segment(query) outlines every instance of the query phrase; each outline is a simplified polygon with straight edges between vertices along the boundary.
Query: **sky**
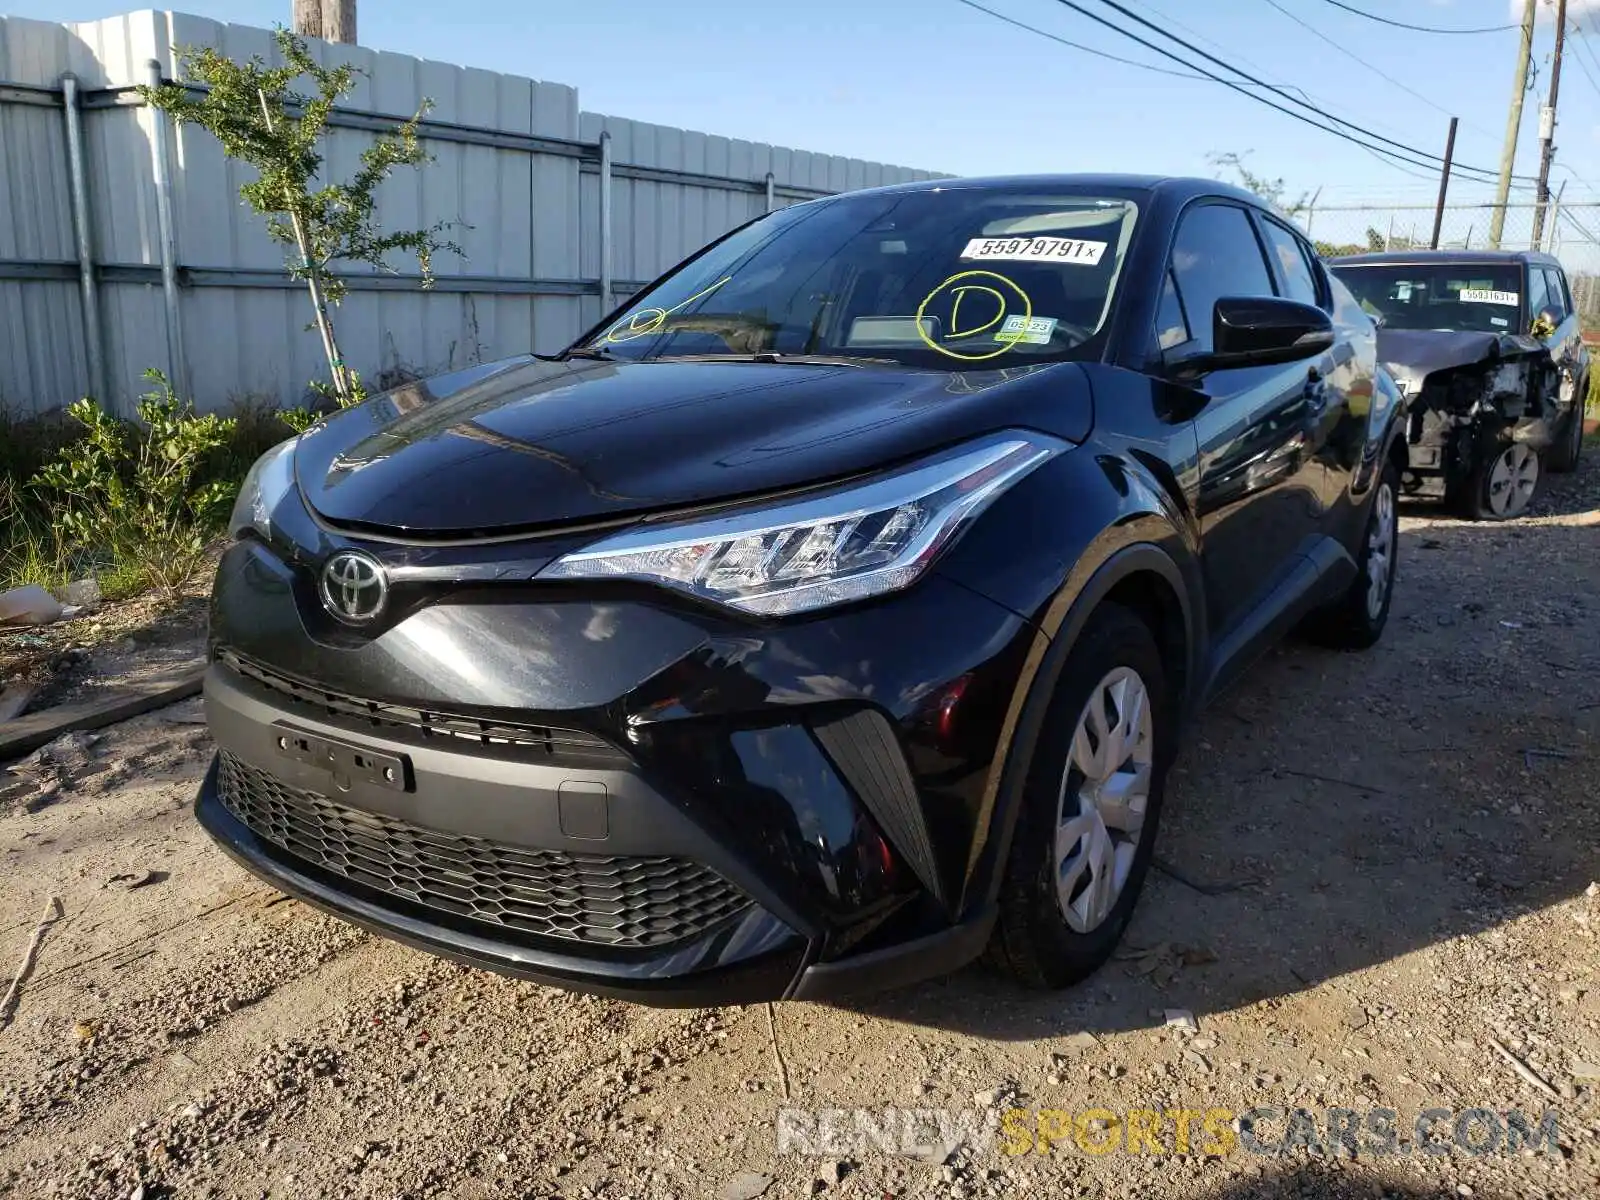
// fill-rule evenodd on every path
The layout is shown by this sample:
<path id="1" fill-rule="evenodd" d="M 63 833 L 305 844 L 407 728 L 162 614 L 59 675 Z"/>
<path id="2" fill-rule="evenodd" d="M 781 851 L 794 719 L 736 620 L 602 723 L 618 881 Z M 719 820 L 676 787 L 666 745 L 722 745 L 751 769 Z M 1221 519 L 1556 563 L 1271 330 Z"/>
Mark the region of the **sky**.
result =
<path id="1" fill-rule="evenodd" d="M 1285 179 L 1289 196 L 1315 192 L 1329 222 L 1340 204 L 1431 202 L 1438 176 L 1416 166 L 1401 168 L 1216 84 L 1141 70 L 1048 40 L 1044 33 L 1170 70 L 1184 69 L 1053 0 L 971 0 L 1043 33 L 1026 31 L 958 0 L 808 0 L 804 3 L 698 0 L 666 5 L 634 0 L 361 0 L 358 31 L 363 45 L 577 86 L 582 108 L 720 134 L 964 175 L 1096 170 L 1218 175 L 1207 155 L 1235 152 L 1258 174 Z M 1319 0 L 1121 0 L 1156 24 L 1276 85 L 1298 87 L 1327 112 L 1426 153 L 1442 154 L 1449 114 L 1460 118 L 1456 160 L 1490 170 L 1498 167 L 1518 39 L 1515 29 L 1480 35 L 1417 33 L 1384 26 Z M 1569 14 L 1586 32 L 1568 40 L 1553 183 L 1568 180 L 1569 199 L 1600 198 L 1600 0 L 1569 0 Z M 1418 24 L 1463 28 L 1510 24 L 1522 0 L 1349 0 L 1358 8 Z M 1543 0 L 1534 51 L 1537 82 L 1525 105 L 1516 171 L 1531 177 L 1538 166 L 1538 119 L 1553 41 L 1553 4 Z M 289 21 L 292 0 L 187 0 L 180 10 L 260 27 Z M 0 0 L 0 13 L 44 19 L 90 19 L 128 10 L 113 0 Z M 1451 199 L 1482 202 L 1488 190 L 1457 182 Z M 1085 8 L 1112 15 L 1099 0 L 1075 0 Z M 1315 35 L 1320 34 L 1366 62 L 1358 63 Z"/>

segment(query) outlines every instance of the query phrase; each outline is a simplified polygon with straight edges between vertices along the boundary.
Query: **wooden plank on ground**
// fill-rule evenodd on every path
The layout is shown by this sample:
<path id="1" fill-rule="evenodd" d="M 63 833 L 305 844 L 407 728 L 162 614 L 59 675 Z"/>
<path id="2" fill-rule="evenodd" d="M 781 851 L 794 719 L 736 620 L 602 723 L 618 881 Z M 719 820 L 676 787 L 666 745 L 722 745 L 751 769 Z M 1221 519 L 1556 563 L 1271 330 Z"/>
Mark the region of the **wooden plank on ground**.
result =
<path id="1" fill-rule="evenodd" d="M 11 720 L 0 726 L 0 762 L 22 756 L 68 732 L 97 729 L 183 700 L 200 693 L 206 668 L 202 666 L 164 674 L 142 682 L 115 688 L 104 694 L 79 703 L 59 706 Z"/>

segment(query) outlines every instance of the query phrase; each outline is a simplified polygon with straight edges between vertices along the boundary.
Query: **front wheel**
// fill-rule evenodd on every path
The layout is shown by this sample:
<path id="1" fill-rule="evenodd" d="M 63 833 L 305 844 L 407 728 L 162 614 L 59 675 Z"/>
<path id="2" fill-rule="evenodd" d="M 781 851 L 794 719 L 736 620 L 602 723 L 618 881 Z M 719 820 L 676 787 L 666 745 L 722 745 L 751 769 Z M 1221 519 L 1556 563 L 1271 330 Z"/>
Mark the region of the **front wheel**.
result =
<path id="1" fill-rule="evenodd" d="M 1539 452 L 1522 442 L 1498 441 L 1483 451 L 1479 461 L 1474 467 L 1460 494 L 1460 502 L 1465 515 L 1476 520 L 1496 521 L 1509 520 L 1524 515 L 1535 497 L 1542 477 L 1542 462 Z"/>
<path id="2" fill-rule="evenodd" d="M 1000 901 L 1000 914 L 989 952 L 989 959 L 1031 987 L 1060 988 L 1085 978 L 1108 959 L 1127 926 L 1149 865 L 1173 743 L 1175 717 L 1158 647 L 1149 627 L 1130 610 L 1107 603 L 1088 620 L 1068 658 L 1030 762 Z"/>

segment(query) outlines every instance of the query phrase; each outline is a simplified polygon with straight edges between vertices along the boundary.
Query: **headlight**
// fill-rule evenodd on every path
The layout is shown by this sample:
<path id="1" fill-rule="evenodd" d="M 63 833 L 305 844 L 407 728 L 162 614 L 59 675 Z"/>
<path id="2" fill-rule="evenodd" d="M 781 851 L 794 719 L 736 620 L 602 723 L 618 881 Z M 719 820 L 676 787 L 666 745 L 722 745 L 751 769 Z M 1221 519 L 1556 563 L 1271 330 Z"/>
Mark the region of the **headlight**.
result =
<path id="1" fill-rule="evenodd" d="M 254 530 L 263 537 L 270 537 L 273 510 L 294 485 L 293 464 L 293 450 L 299 438 L 292 438 L 267 451 L 252 465 L 243 482 L 229 521 L 229 536 L 235 538 L 247 530 Z"/>
<path id="2" fill-rule="evenodd" d="M 732 515 L 631 529 L 558 559 L 539 574 L 544 578 L 627 578 L 652 582 L 751 613 L 785 615 L 841 604 L 904 588 L 921 576 L 956 535 L 1007 487 L 1069 445 L 1044 435 L 1013 430 L 949 451 L 889 475 L 788 502 L 778 502 Z"/>

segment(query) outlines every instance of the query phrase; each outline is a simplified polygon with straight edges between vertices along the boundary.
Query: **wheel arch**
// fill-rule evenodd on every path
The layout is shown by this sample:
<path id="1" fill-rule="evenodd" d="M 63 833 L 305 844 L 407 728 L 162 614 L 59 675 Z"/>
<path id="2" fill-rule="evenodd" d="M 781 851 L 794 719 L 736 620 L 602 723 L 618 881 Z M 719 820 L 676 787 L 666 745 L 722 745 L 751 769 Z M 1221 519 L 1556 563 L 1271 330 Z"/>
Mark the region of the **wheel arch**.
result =
<path id="1" fill-rule="evenodd" d="M 1093 614 L 1108 602 L 1123 605 L 1149 624 L 1168 670 L 1180 730 L 1197 707 L 1205 650 L 1204 595 L 1169 549 L 1152 541 L 1138 541 L 1110 552 L 1075 592 L 1066 591 L 1041 624 L 1046 635 L 1030 658 L 1007 713 L 995 765 L 990 774 L 963 885 L 962 910 L 973 911 L 993 902 L 998 894 L 1018 817 L 1021 796 L 1044 720 L 1078 636 Z"/>

